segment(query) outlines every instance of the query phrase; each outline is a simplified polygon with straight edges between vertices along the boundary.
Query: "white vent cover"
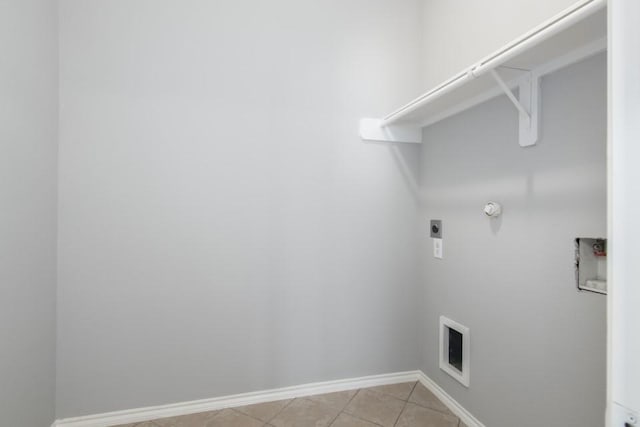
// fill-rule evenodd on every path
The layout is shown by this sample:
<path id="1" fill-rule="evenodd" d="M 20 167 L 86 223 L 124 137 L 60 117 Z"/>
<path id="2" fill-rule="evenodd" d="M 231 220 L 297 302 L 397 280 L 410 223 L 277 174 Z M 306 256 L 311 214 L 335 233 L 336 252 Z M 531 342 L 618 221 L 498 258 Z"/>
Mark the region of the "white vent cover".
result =
<path id="1" fill-rule="evenodd" d="M 440 330 L 439 363 L 440 368 L 466 387 L 469 387 L 470 375 L 470 334 L 468 328 L 444 316 L 440 316 Z"/>

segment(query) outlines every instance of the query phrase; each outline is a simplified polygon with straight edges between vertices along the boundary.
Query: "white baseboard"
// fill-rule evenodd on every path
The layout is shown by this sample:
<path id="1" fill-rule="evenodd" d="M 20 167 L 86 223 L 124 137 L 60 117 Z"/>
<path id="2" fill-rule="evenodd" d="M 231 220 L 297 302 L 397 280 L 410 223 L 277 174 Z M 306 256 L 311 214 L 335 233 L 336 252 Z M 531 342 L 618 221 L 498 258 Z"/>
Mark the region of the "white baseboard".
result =
<path id="1" fill-rule="evenodd" d="M 314 383 L 268 390 L 165 405 L 112 412 L 58 420 L 51 427 L 105 427 L 146 421 L 161 418 L 185 415 L 241 406 L 293 398 L 369 387 L 413 381 L 419 381 L 434 394 L 457 416 L 469 427 L 486 427 L 433 381 L 420 371 L 405 372 L 323 382 Z"/>
<path id="2" fill-rule="evenodd" d="M 112 412 L 100 414 L 57 420 L 52 427 L 105 427 L 151 420 L 161 418 L 191 414 L 247 405 L 319 394 L 419 380 L 419 371 L 397 373 L 378 375 L 349 379 L 322 382 L 234 395 L 202 400 Z"/>
<path id="3" fill-rule="evenodd" d="M 418 380 L 437 397 L 464 423 L 469 427 L 485 427 L 485 425 L 476 418 L 460 404 L 431 379 L 422 372 L 418 370 Z"/>

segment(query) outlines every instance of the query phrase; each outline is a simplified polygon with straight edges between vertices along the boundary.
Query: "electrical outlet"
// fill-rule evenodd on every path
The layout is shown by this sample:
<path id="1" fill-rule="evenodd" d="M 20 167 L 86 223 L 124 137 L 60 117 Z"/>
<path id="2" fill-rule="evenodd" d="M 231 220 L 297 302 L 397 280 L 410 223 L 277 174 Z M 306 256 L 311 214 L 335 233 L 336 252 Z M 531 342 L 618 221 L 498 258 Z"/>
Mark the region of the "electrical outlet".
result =
<path id="1" fill-rule="evenodd" d="M 438 259 L 442 259 L 443 257 L 443 240 L 438 238 L 434 238 L 436 239 L 433 239 L 433 243 L 434 257 Z"/>

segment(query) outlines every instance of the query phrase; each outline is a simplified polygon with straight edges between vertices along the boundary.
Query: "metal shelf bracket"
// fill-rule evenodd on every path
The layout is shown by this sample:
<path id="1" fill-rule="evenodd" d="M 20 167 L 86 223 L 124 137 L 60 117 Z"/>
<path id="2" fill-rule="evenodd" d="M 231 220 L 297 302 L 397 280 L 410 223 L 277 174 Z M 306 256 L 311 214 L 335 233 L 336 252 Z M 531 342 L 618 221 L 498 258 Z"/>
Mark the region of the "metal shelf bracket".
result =
<path id="1" fill-rule="evenodd" d="M 519 98 L 516 98 L 512 91 L 496 71 L 497 70 L 493 69 L 489 71 L 500 87 L 519 112 L 519 146 L 526 147 L 535 145 L 538 139 L 539 133 L 540 91 L 540 77 L 531 72 L 521 79 L 519 83 Z"/>

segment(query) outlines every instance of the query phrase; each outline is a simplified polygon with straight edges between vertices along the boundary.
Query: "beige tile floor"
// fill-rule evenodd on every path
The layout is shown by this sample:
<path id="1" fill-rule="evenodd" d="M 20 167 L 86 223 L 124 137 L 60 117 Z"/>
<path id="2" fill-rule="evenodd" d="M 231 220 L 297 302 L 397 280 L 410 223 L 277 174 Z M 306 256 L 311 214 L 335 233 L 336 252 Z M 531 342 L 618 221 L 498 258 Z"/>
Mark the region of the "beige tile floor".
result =
<path id="1" fill-rule="evenodd" d="M 441 401 L 420 383 L 410 382 L 292 399 L 184 416 L 160 419 L 117 427 L 466 427 Z"/>

